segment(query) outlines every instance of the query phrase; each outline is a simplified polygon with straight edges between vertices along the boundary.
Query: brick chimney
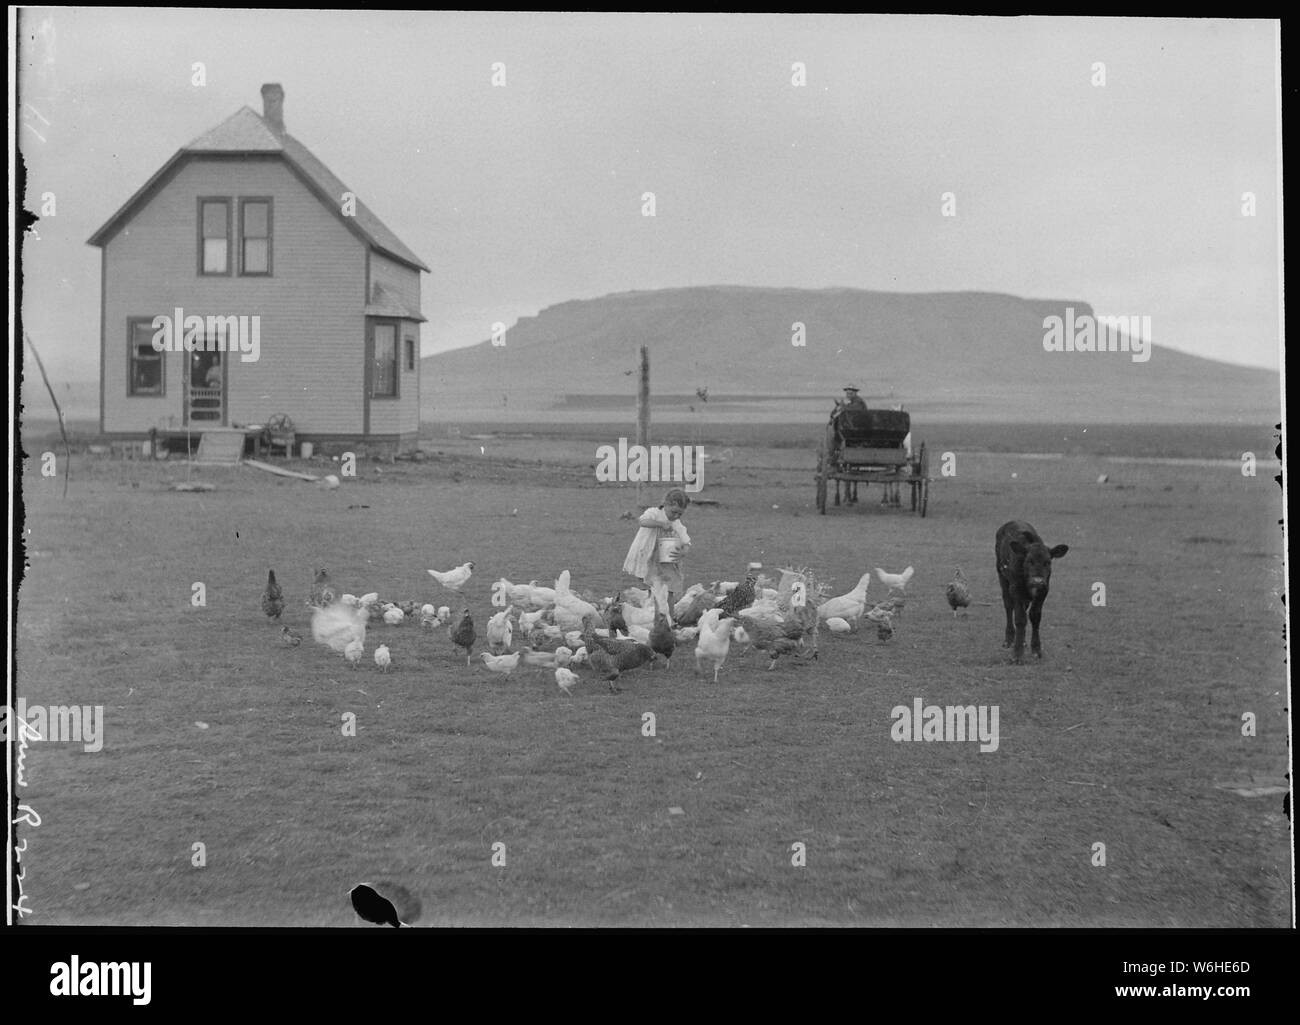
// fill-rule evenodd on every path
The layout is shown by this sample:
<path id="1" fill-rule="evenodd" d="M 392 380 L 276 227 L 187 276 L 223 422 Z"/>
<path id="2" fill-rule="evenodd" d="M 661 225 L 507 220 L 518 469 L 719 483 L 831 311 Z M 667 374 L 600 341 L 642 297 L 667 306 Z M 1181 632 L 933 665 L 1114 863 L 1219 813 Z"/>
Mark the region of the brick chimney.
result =
<path id="1" fill-rule="evenodd" d="M 284 91 L 281 85 L 277 83 L 268 83 L 261 87 L 264 111 L 263 118 L 277 135 L 285 133 L 283 114 Z"/>

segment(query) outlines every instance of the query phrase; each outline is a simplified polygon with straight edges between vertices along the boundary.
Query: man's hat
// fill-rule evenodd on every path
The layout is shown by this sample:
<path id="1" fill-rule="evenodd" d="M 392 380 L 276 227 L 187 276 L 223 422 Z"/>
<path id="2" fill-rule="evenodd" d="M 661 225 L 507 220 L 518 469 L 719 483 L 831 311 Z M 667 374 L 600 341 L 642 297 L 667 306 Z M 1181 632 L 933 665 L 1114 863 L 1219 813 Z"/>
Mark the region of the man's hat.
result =
<path id="1" fill-rule="evenodd" d="M 856 392 L 860 390 L 859 388 L 852 386 L 846 386 L 842 389 L 845 391 L 849 391 Z"/>

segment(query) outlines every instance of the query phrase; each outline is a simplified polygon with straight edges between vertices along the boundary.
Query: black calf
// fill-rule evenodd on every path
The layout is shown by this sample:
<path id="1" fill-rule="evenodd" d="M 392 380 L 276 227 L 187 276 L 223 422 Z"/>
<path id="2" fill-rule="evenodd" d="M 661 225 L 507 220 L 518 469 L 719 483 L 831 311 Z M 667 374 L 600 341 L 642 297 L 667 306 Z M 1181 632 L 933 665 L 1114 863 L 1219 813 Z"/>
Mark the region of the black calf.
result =
<path id="1" fill-rule="evenodd" d="M 1031 649 L 1038 658 L 1042 657 L 1039 629 L 1043 605 L 1048 594 L 1053 559 L 1062 558 L 1069 550 L 1067 545 L 1058 545 L 1049 549 L 1031 525 L 1022 521 L 1011 521 L 998 528 L 995 541 L 996 564 L 1006 615 L 1005 647 L 1013 647 L 1014 662 L 1023 663 L 1026 618 L 1032 625 Z"/>

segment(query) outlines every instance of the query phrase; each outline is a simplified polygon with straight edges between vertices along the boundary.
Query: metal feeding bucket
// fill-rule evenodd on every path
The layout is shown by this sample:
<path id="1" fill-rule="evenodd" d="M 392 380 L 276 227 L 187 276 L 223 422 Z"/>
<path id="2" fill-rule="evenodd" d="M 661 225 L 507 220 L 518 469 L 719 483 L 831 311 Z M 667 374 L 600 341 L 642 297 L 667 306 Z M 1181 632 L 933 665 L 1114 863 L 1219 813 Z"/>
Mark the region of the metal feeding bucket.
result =
<path id="1" fill-rule="evenodd" d="M 671 562 L 674 558 L 679 550 L 679 539 L 675 537 L 666 537 L 659 540 L 657 546 L 657 557 L 656 561 L 662 563 Z"/>

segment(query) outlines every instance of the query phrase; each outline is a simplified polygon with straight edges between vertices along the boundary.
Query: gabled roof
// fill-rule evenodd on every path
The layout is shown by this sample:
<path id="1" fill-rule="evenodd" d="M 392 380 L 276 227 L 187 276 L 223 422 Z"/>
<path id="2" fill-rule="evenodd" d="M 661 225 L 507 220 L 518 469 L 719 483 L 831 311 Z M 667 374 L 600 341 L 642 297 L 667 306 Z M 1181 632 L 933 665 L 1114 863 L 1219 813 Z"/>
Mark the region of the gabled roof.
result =
<path id="1" fill-rule="evenodd" d="M 352 191 L 302 144 L 287 133 L 277 134 L 260 115 L 246 105 L 221 124 L 185 145 L 154 175 L 88 240 L 89 244 L 102 247 L 145 202 L 190 158 L 206 155 L 233 156 L 251 155 L 281 158 L 309 189 L 355 234 L 370 246 L 404 264 L 426 272 L 431 270 L 358 198 L 354 216 L 345 216 L 341 209 L 343 193 Z"/>

